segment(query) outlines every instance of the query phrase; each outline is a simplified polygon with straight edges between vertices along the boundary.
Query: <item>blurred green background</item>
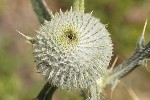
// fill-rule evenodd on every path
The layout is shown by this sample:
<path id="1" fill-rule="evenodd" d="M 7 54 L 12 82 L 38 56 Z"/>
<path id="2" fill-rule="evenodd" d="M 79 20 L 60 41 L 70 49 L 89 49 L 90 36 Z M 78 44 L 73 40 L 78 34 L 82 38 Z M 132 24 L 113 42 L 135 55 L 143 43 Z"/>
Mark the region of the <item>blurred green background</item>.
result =
<path id="1" fill-rule="evenodd" d="M 30 100 L 34 98 L 38 94 L 40 90 L 43 86 L 45 82 L 37 72 L 34 62 L 32 54 L 32 49 L 31 45 L 25 42 L 25 38 L 20 35 L 16 30 L 18 30 L 26 35 L 30 36 L 34 36 L 35 32 L 40 25 L 33 10 L 31 5 L 30 0 L 0 0 L 0 100 Z M 112 39 L 114 44 L 114 55 L 113 60 L 117 55 L 119 58 L 117 64 L 121 63 L 123 60 L 127 59 L 131 55 L 135 48 L 136 43 L 138 39 L 142 32 L 145 20 L 148 19 L 148 23 L 147 28 L 145 34 L 145 40 L 148 41 L 150 40 L 150 0 L 85 0 L 85 8 L 86 6 L 85 12 L 90 13 L 88 12 L 94 11 L 93 14 L 96 17 L 100 18 L 102 23 L 108 24 L 108 29 L 111 34 Z M 110 88 L 106 88 L 104 96 L 105 100 L 150 100 L 150 72 L 144 67 L 139 67 L 126 77 L 118 84 L 111 97 L 111 93 Z M 56 100 L 82 100 L 81 94 L 78 92 L 66 91 L 58 89 L 55 93 L 53 99 Z M 64 12 L 67 8 L 68 10 L 72 4 L 73 0 L 46 0 L 50 9 L 55 13 L 61 8 Z M 150 63 L 148 63 L 148 67 L 150 70 Z"/>

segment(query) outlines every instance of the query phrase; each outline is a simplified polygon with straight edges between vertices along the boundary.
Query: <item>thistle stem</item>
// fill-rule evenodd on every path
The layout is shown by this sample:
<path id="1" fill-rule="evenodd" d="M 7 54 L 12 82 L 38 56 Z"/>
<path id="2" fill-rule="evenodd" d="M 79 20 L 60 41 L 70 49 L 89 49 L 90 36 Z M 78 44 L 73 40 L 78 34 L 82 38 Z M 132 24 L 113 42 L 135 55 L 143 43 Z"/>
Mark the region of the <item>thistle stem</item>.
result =
<path id="1" fill-rule="evenodd" d="M 73 10 L 75 11 L 79 11 L 79 0 L 74 0 Z"/>
<path id="2" fill-rule="evenodd" d="M 84 12 L 84 8 L 85 10 L 84 5 L 84 0 L 74 0 L 73 10 L 75 11 L 79 11 Z"/>
<path id="3" fill-rule="evenodd" d="M 143 48 L 135 51 L 135 53 L 131 56 L 132 57 L 128 59 L 119 65 L 115 67 L 112 71 L 110 76 L 113 76 L 114 77 L 113 80 L 115 79 L 119 79 L 118 80 L 124 77 L 134 70 L 136 68 L 142 65 L 145 65 L 146 63 L 146 58 L 147 60 L 150 56 L 150 42 L 148 42 L 148 44 Z"/>
<path id="4" fill-rule="evenodd" d="M 38 95 L 35 99 L 36 100 L 52 100 L 52 97 L 54 93 L 57 88 L 57 87 L 52 86 L 49 82 L 47 82 L 42 89 Z"/>
<path id="5" fill-rule="evenodd" d="M 45 0 L 31 0 L 32 5 L 33 9 L 37 16 L 39 21 L 40 21 L 41 24 L 43 24 L 45 20 L 46 20 L 50 21 L 53 15 L 52 15 L 50 10 L 48 8 L 45 2 Z"/>
<path id="6" fill-rule="evenodd" d="M 80 3 L 80 11 L 83 11 L 83 13 L 85 8 L 84 5 L 84 0 L 81 0 Z"/>

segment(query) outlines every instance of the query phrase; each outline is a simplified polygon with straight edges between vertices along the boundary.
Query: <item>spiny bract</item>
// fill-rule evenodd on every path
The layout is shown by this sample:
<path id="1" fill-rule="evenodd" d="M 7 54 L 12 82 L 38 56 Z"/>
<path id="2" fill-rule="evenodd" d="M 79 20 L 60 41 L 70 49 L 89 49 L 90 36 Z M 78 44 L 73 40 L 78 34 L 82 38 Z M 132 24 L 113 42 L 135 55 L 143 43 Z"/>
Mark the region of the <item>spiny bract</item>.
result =
<path id="1" fill-rule="evenodd" d="M 91 15 L 92 14 L 81 12 L 75 12 L 71 10 L 64 12 L 56 13 L 53 17 L 51 21 L 45 21 L 45 25 L 41 26 L 37 33 L 35 40 L 35 43 L 33 44 L 35 61 L 37 65 L 38 70 L 40 71 L 47 81 L 56 86 L 60 87 L 63 89 L 71 89 L 86 88 L 93 83 L 98 79 L 100 79 L 107 71 L 107 67 L 109 64 L 112 54 L 112 43 L 108 32 L 105 27 L 107 25 L 104 25 L 96 18 Z"/>

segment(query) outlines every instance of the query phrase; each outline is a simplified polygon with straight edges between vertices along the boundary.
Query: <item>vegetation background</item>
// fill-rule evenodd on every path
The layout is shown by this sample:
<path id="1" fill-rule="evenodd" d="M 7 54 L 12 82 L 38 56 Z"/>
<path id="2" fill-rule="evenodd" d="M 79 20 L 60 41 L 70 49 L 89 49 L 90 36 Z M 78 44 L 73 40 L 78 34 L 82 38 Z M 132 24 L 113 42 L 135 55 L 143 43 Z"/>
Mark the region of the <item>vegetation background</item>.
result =
<path id="1" fill-rule="evenodd" d="M 37 30 L 40 25 L 34 12 L 33 12 L 30 0 L 0 0 L 0 100 L 30 100 L 36 96 L 45 83 L 45 82 L 37 72 L 34 62 L 32 54 L 32 49 L 31 45 L 26 43 L 24 38 L 15 31 L 18 30 L 26 35 L 31 36 L 36 35 L 35 30 Z M 93 14 L 96 17 L 100 18 L 102 23 L 108 24 L 108 29 L 111 34 L 112 39 L 114 44 L 114 55 L 113 60 L 117 55 L 119 58 L 117 62 L 116 65 L 120 63 L 131 55 L 135 48 L 136 43 L 138 39 L 142 32 L 145 20 L 148 19 L 148 24 L 145 35 L 146 41 L 150 41 L 150 0 L 85 0 L 85 12 L 90 13 L 88 12 L 94 11 Z M 144 67 L 139 67 L 121 81 L 113 92 L 112 95 L 112 99 L 111 98 L 111 94 L 110 87 L 106 89 L 105 93 L 107 93 L 102 95 L 107 99 L 105 100 L 149 100 L 150 96 L 150 72 Z M 68 10 L 72 4 L 73 0 L 46 0 L 50 8 L 55 14 L 61 8 L 64 12 L 67 8 Z M 65 91 L 60 89 L 55 92 L 54 96 L 54 100 L 81 100 L 83 99 L 78 92 Z M 150 69 L 150 64 L 149 62 L 147 68 Z"/>

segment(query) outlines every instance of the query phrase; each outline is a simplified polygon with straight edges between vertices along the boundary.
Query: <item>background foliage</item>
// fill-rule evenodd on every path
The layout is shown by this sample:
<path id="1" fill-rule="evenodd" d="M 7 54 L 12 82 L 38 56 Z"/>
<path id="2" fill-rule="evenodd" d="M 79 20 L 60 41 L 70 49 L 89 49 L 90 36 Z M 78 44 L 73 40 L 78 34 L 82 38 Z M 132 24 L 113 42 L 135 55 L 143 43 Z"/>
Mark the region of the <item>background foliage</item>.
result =
<path id="1" fill-rule="evenodd" d="M 45 82 L 37 72 L 35 65 L 33 61 L 32 50 L 31 45 L 26 43 L 24 38 L 15 31 L 18 30 L 25 34 L 30 36 L 34 36 L 35 32 L 38 28 L 40 24 L 39 23 L 32 9 L 31 5 L 30 0 L 0 0 L 0 100 L 30 100 L 36 96 L 44 84 Z M 150 20 L 150 0 L 123 0 L 125 1 L 119 0 L 85 0 L 85 12 L 90 13 L 88 12 L 94 11 L 93 14 L 96 17 L 100 18 L 102 23 L 108 24 L 108 29 L 111 34 L 113 40 L 114 46 L 114 59 L 117 55 L 119 58 L 116 64 L 118 64 L 131 55 L 134 50 L 137 40 L 141 34 L 146 18 Z M 137 100 L 134 98 L 138 98 L 141 100 L 149 100 L 150 96 L 150 72 L 147 71 L 145 67 L 140 67 L 133 72 L 121 81 L 119 85 L 118 84 L 115 90 L 114 89 L 112 100 Z M 60 89 L 56 91 L 54 96 L 54 100 L 82 100 L 81 93 L 77 91 L 74 92 L 61 90 Z M 67 8 L 68 10 L 72 4 L 73 0 L 46 0 L 49 6 L 54 13 L 61 8 L 64 12 Z M 147 41 L 150 40 L 150 21 L 148 21 L 148 25 L 146 30 L 145 37 Z M 105 98 L 110 99 L 111 97 L 110 88 L 107 88 L 105 92 L 106 92 Z M 150 63 L 148 63 L 148 67 L 150 70 Z"/>

